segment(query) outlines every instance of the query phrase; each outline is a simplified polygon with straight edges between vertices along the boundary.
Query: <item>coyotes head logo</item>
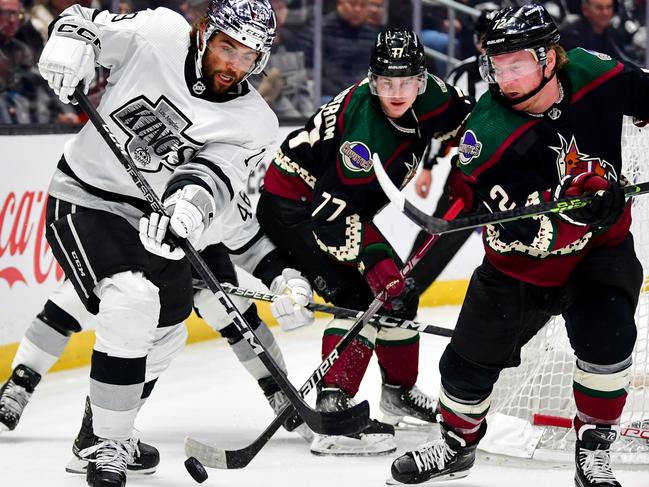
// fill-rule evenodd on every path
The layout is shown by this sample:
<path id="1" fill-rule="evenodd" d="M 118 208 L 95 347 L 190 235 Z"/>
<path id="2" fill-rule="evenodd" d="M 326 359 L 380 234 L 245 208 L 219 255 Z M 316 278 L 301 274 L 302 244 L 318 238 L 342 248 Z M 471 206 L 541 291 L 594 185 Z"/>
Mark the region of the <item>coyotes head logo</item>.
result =
<path id="1" fill-rule="evenodd" d="M 557 167 L 559 178 L 560 179 L 567 175 L 574 175 L 586 172 L 593 172 L 609 180 L 615 181 L 619 178 L 611 163 L 596 157 L 591 157 L 587 154 L 580 151 L 573 135 L 569 142 L 559 133 L 560 144 L 558 147 L 550 146 L 558 155 L 557 160 Z"/>

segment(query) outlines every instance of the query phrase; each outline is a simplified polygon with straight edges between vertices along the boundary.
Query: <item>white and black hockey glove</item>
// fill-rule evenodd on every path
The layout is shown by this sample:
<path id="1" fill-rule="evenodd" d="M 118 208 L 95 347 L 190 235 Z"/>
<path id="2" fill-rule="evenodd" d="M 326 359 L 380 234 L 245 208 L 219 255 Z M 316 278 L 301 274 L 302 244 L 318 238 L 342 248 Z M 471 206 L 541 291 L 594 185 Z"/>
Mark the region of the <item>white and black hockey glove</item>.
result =
<path id="1" fill-rule="evenodd" d="M 139 222 L 139 236 L 142 243 L 146 250 L 161 257 L 172 260 L 180 260 L 185 256 L 184 251 L 180 248 L 173 245 L 166 240 L 167 232 L 169 224 L 169 217 L 160 215 L 159 213 L 152 213 L 147 217 L 142 217 Z"/>
<path id="2" fill-rule="evenodd" d="M 99 31 L 95 24 L 83 18 L 74 16 L 64 16 L 55 23 L 50 36 L 43 50 L 38 63 L 39 72 L 63 103 L 70 103 L 74 91 L 80 81 L 84 81 L 84 90 L 86 94 L 95 76 L 95 66 L 101 47 Z"/>
<path id="3" fill-rule="evenodd" d="M 168 259 L 179 260 L 185 255 L 182 249 L 175 247 L 168 242 L 167 233 L 170 227 L 173 234 L 181 238 L 188 239 L 190 243 L 195 244 L 205 229 L 211 222 L 215 213 L 215 206 L 213 198 L 208 191 L 201 186 L 190 184 L 179 189 L 162 202 L 170 217 L 162 217 L 157 213 L 153 213 L 148 216 L 142 217 L 140 221 L 139 232 L 140 239 L 144 247 L 150 252 Z"/>
<path id="4" fill-rule="evenodd" d="M 288 331 L 314 323 L 314 314 L 305 307 L 311 300 L 313 295 L 311 287 L 308 281 L 295 269 L 285 268 L 281 275 L 276 277 L 272 282 L 270 288 L 272 293 L 279 295 L 270 305 L 272 313 L 284 331 Z"/>

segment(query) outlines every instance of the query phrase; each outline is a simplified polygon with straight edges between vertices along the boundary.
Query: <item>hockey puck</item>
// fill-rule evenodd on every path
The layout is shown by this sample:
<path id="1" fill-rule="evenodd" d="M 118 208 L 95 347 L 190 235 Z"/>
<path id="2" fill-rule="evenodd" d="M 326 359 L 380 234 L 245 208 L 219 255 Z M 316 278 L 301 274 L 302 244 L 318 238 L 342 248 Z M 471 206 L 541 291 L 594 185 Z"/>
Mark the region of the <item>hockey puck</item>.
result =
<path id="1" fill-rule="evenodd" d="M 186 459 L 184 463 L 185 467 L 188 472 L 197 483 L 202 483 L 207 480 L 208 476 L 207 472 L 204 467 L 199 460 L 192 456 Z"/>

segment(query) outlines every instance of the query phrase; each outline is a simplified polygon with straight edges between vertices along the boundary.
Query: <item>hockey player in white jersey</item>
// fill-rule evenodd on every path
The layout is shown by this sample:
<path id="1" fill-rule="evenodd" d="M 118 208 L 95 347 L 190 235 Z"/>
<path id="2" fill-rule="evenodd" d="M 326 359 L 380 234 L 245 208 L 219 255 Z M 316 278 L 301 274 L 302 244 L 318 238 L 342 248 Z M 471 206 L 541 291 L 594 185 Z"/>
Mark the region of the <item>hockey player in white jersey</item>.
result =
<path id="1" fill-rule="evenodd" d="M 168 210 L 170 221 L 152 213 L 144 226 L 154 235 L 163 236 L 168 224 L 178 236 L 195 241 L 214 219 L 215 226 L 227 206 L 247 180 L 248 166 L 256 164 L 276 139 L 277 118 L 245 78 L 262 71 L 274 39 L 275 19 L 267 0 L 211 0 L 206 14 L 191 28 L 181 16 L 164 7 L 120 16 L 72 5 L 51 25 L 51 34 L 39 61 L 39 71 L 62 100 L 68 102 L 80 80 L 89 80 L 96 64 L 110 69 L 107 88 L 97 109 Z M 173 260 L 150 253 L 140 241 L 138 220 L 150 213 L 149 205 L 93 127 L 88 124 L 67 143 L 49 189 L 46 236 L 54 254 L 85 306 L 95 316 L 96 338 L 91 364 L 90 399 L 96 444 L 81 453 L 89 460 L 87 479 L 91 486 L 124 486 L 127 467 L 138 449 L 132 428 L 144 388 L 147 356 L 157 340 L 156 327 L 177 330 L 191 311 L 193 297 L 191 272 L 187 259 Z M 155 240 L 163 252 L 166 246 Z"/>
<path id="2" fill-rule="evenodd" d="M 290 268 L 274 246 L 260 231 L 249 197 L 242 190 L 230 204 L 218 224 L 210 226 L 196 246 L 219 281 L 237 285 L 237 278 L 231 259 L 240 267 L 261 280 L 272 290 L 282 294 L 271 306 L 271 312 L 286 332 L 313 322 L 313 313 L 294 303 L 306 304 L 312 295 L 309 283 L 296 271 Z M 48 299 L 43 309 L 30 324 L 21 341 L 13 361 L 11 378 L 0 388 L 0 431 L 15 429 L 32 394 L 41 379 L 63 352 L 72 334 L 92 325 L 93 315 L 86 310 L 69 280 L 65 280 Z M 206 289 L 201 279 L 194 279 L 194 308 L 201 317 L 227 340 L 238 359 L 258 383 L 275 413 L 279 412 L 287 402 L 285 395 L 226 313 L 212 292 Z M 148 399 L 159 377 L 182 347 L 186 336 L 185 329 L 180 326 L 173 335 L 168 335 L 165 328 L 157 328 L 156 333 L 160 335 L 147 358 L 145 383 L 141 400 L 142 404 Z M 286 371 L 285 362 L 278 344 L 267 325 L 259 318 L 255 305 L 247 299 L 232 295 L 233 300 L 274 360 Z M 81 428 L 73 444 L 74 459 L 65 467 L 69 473 L 85 473 L 87 462 L 78 457 L 79 452 L 94 443 L 91 408 L 87 401 Z M 154 472 L 159 461 L 159 454 L 156 448 L 143 442 L 138 442 L 139 453 L 127 467 L 129 473 L 149 474 Z M 296 432 L 310 441 L 312 432 L 295 413 L 283 424 L 287 430 Z"/>

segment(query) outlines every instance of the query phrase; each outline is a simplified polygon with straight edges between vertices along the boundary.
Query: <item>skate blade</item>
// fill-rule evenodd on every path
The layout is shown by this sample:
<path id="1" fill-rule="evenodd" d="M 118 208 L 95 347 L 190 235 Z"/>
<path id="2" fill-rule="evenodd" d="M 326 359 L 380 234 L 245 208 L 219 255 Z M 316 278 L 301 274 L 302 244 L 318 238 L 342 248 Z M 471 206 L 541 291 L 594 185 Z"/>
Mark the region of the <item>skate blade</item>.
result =
<path id="1" fill-rule="evenodd" d="M 469 475 L 470 470 L 464 470 L 466 471 L 457 472 L 438 476 L 423 482 L 415 484 L 418 486 L 432 485 L 442 481 L 452 480 L 459 479 L 463 478 Z M 409 484 L 403 483 L 391 477 L 385 480 L 386 485 L 413 485 Z"/>
<path id="2" fill-rule="evenodd" d="M 75 457 L 66 464 L 65 470 L 67 473 L 74 474 L 80 474 L 85 475 L 87 470 L 87 466 L 88 462 L 84 460 L 79 459 Z M 129 465 L 127 468 L 127 475 L 151 475 L 156 471 L 156 467 L 152 467 L 147 469 L 139 469 L 133 468 Z"/>
<path id="3" fill-rule="evenodd" d="M 356 439 L 343 436 L 334 436 L 316 435 L 311 446 L 311 453 L 318 456 L 354 456 L 359 457 L 382 456 L 388 455 L 396 451 L 396 444 L 393 435 L 362 435 L 364 439 Z"/>

